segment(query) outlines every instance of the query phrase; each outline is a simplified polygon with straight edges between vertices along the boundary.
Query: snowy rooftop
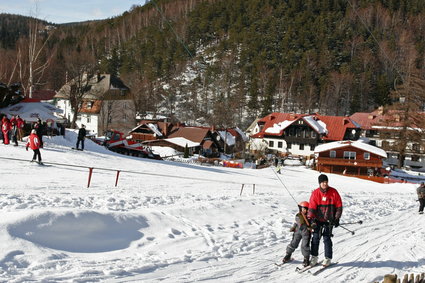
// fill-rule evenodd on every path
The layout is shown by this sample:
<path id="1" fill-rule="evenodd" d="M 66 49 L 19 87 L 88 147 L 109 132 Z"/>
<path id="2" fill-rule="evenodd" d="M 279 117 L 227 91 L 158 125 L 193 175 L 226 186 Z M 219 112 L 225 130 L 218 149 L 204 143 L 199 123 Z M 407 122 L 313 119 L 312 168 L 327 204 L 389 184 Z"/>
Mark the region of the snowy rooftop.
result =
<path id="1" fill-rule="evenodd" d="M 344 147 L 351 145 L 352 146 L 363 150 L 380 156 L 386 158 L 387 156 L 386 152 L 382 149 L 372 145 L 365 143 L 361 140 L 356 140 L 358 141 L 339 141 L 327 143 L 319 145 L 315 148 L 315 153 L 317 152 L 321 152 Z"/>

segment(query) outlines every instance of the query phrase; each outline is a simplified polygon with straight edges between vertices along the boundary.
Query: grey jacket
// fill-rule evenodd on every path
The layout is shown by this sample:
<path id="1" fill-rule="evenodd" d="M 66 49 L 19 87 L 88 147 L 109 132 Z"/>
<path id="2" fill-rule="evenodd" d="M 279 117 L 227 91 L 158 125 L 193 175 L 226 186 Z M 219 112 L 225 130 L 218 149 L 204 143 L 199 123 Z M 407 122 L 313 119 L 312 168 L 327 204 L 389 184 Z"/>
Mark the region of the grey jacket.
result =
<path id="1" fill-rule="evenodd" d="M 425 199 L 425 186 L 423 185 L 422 185 L 418 187 L 417 190 L 418 198 L 423 199 Z"/>

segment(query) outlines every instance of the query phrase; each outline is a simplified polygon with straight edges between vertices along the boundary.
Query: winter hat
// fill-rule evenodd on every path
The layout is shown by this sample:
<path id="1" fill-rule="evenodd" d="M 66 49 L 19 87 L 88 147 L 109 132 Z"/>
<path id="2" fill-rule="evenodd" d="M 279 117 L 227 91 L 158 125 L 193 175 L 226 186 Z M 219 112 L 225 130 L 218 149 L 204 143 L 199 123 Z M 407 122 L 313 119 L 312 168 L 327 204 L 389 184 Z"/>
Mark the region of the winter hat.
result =
<path id="1" fill-rule="evenodd" d="M 36 130 L 34 128 L 31 132 L 32 134 L 36 134 Z"/>
<path id="2" fill-rule="evenodd" d="M 320 176 L 319 174 L 318 180 L 319 184 L 326 181 L 327 182 L 328 182 L 328 178 L 325 174 L 321 174 Z"/>

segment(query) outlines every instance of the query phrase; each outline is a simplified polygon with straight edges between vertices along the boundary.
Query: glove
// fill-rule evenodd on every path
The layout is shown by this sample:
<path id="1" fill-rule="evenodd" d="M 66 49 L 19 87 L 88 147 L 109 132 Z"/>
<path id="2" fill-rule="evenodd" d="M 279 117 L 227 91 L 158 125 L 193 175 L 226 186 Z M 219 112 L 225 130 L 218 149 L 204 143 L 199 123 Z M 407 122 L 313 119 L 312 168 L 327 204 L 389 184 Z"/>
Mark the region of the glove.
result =
<path id="1" fill-rule="evenodd" d="M 338 227 L 339 225 L 339 219 L 335 219 L 331 222 L 331 225 L 335 226 L 333 227 Z"/>
<path id="2" fill-rule="evenodd" d="M 28 151 L 28 145 L 26 148 L 26 151 Z"/>
<path id="3" fill-rule="evenodd" d="M 296 228 L 295 226 L 292 226 L 289 231 L 291 232 L 295 232 Z"/>

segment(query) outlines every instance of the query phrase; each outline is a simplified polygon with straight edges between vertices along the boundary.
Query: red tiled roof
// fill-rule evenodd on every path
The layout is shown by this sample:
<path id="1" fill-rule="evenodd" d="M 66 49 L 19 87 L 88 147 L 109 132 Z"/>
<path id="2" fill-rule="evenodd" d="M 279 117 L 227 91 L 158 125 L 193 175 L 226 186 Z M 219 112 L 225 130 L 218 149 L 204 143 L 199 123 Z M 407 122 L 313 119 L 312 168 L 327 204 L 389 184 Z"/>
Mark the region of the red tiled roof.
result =
<path id="1" fill-rule="evenodd" d="M 371 130 L 374 126 L 393 127 L 402 127 L 404 123 L 400 121 L 403 119 L 402 110 L 389 110 L 385 112 L 387 113 L 382 113 L 382 109 L 378 109 L 368 113 L 360 113 L 362 112 L 354 113 L 351 117 L 352 119 L 361 125 L 362 129 Z M 411 127 L 422 127 L 418 126 L 420 120 L 424 121 L 425 117 L 425 113 L 419 111 L 416 116 L 409 122 Z M 415 122 L 415 118 L 419 120 Z"/>
<path id="2" fill-rule="evenodd" d="M 357 127 L 351 120 L 349 117 L 339 116 L 329 116 L 315 115 L 317 116 L 319 120 L 326 124 L 326 129 L 327 127 L 328 134 L 323 137 L 323 140 L 335 141 L 339 141 L 343 140 L 345 134 L 348 128 L 349 129 L 356 129 Z"/>
<path id="3" fill-rule="evenodd" d="M 273 127 L 275 123 L 276 124 L 285 121 L 295 121 L 303 118 L 307 116 L 315 116 L 319 120 L 326 124 L 326 128 L 328 132 L 327 136 L 323 136 L 324 140 L 336 141 L 343 140 L 345 134 L 347 130 L 353 128 L 353 129 L 358 128 L 352 121 L 349 117 L 339 116 L 325 116 L 317 114 L 304 114 L 282 113 L 272 113 L 263 118 L 258 121 L 258 124 L 264 124 L 263 130 L 258 133 L 251 136 L 253 138 L 262 138 L 266 135 L 267 136 L 283 136 L 284 127 L 279 133 L 265 133 L 266 129 Z M 310 123 L 306 121 L 308 125 Z"/>

